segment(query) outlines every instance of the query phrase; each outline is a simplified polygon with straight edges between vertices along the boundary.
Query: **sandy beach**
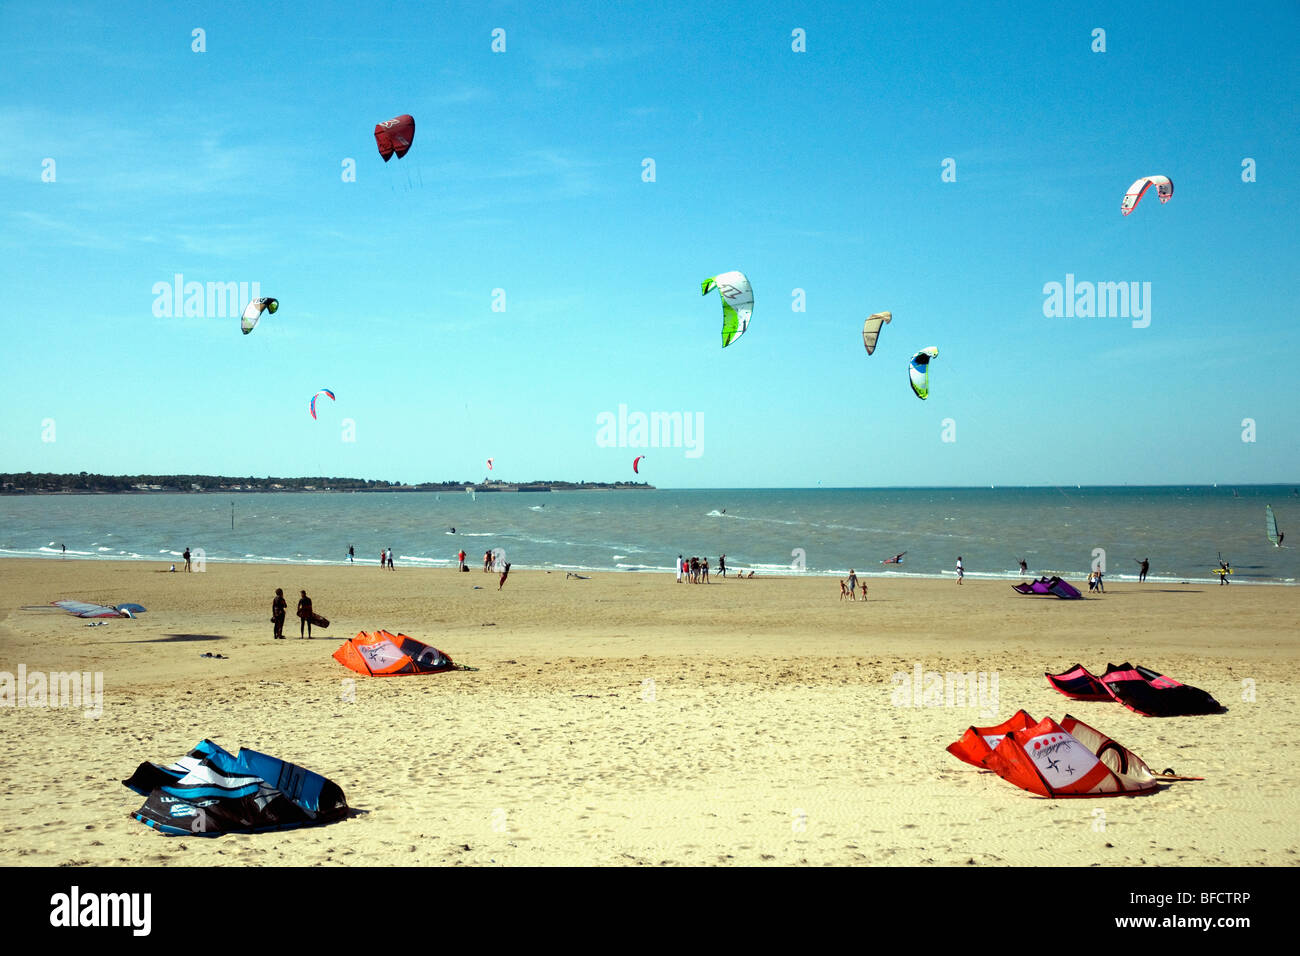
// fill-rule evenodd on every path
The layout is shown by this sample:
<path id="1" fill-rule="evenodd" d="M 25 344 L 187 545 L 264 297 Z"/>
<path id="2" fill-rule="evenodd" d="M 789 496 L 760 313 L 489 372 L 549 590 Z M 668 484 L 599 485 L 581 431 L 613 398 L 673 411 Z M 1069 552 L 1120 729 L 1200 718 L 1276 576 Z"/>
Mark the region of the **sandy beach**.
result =
<path id="1" fill-rule="evenodd" d="M 1300 721 L 1300 590 L 1279 586 L 1109 585 L 1105 595 L 1077 602 L 1017 597 L 1003 581 L 871 580 L 868 601 L 842 602 L 835 578 L 773 578 L 676 585 L 671 575 L 603 573 L 586 580 L 515 568 L 501 592 L 495 575 L 438 570 L 209 564 L 203 573 L 159 573 L 162 564 L 58 560 L 0 560 L 0 672 L 102 672 L 103 713 L 95 719 L 74 708 L 0 707 L 0 863 L 7 865 L 970 865 L 1295 865 L 1300 851 L 1300 781 L 1296 737 Z M 171 762 L 206 736 L 231 751 L 248 746 L 303 765 L 338 782 L 355 814 L 335 825 L 272 834 L 167 839 L 129 818 L 143 800 L 120 784 L 142 761 Z M 1170 784 L 1151 796 L 1094 800 L 1043 800 L 957 761 L 943 750 L 968 726 L 995 724 L 1022 707 L 1036 718 L 1074 714 L 1140 755 L 1152 766 L 1206 779 Z M 1042 675 L 1081 663 L 1095 672 L 1125 660 L 1143 664 L 1212 693 L 1229 711 L 1217 716 L 1147 719 L 1113 703 L 1071 702 L 1049 688 Z M 475 670 L 405 678 L 363 678 L 341 667 L 330 655 L 348 636 L 381 628 L 426 640 Z M 916 671 L 984 674 L 996 695 L 969 706 L 910 706 Z M 139 602 L 149 612 L 98 627 L 61 612 L 21 609 L 65 598 L 104 603 Z M 332 627 L 302 641 L 291 610 L 303 588 Z M 290 599 L 286 641 L 271 640 L 270 607 L 276 586 Z"/>

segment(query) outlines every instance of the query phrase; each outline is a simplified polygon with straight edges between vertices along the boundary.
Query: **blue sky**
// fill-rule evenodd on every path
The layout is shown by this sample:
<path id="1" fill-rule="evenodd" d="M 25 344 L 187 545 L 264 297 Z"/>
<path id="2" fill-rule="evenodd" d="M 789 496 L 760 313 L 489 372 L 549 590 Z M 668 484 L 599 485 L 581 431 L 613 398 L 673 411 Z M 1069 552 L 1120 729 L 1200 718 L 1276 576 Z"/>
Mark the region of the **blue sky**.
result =
<path id="1" fill-rule="evenodd" d="M 397 4 L 378 12 L 356 4 L 52 5 L 0 12 L 0 217 L 0 287 L 6 324 L 0 470 L 355 476 L 410 481 L 482 478 L 488 456 L 502 479 L 632 480 L 631 459 L 646 453 L 642 477 L 661 487 L 1231 483 L 1295 482 L 1300 471 L 1297 305 L 1297 4 L 1185 4 L 1165 16 L 1115 3 L 1075 8 L 941 4 Z M 282 307 L 245 337 L 235 315 L 155 316 L 156 283 L 255 282 Z M 1075 281 L 1150 283 L 1150 319 L 1045 317 L 1043 286 Z M 633 412 L 682 412 L 703 423 L 697 457 L 680 448 L 601 447 L 596 418 L 623 405 Z M 718 296 L 700 297 L 701 279 L 737 268 L 749 275 L 757 300 L 749 332 L 723 351 Z M 404 112 L 416 117 L 415 145 L 404 159 L 381 162 L 373 125 Z M 1168 205 L 1149 193 L 1128 218 L 1118 208 L 1131 181 L 1158 172 L 1176 183 Z M 937 345 L 930 399 L 920 402 L 906 385 L 910 354 Z M 862 319 L 881 309 L 895 314 L 872 357 L 861 348 Z M 307 402 L 324 386 L 339 398 L 313 422 Z M 1106 52 L 1092 52 L 1094 28 L 1105 29 Z M 806 31 L 806 53 L 792 50 L 794 29 Z M 505 53 L 491 51 L 495 28 L 505 30 Z M 1242 182 L 1244 159 L 1254 159 L 1256 182 Z"/>

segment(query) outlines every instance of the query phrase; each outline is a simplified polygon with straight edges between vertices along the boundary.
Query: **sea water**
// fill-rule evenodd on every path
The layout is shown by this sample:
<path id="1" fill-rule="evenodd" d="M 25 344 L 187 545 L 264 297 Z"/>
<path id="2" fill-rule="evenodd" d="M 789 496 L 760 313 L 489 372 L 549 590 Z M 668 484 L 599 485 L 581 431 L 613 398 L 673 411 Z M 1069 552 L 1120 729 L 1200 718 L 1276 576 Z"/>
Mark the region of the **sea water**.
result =
<path id="1" fill-rule="evenodd" d="M 381 550 L 392 548 L 397 567 L 454 567 L 461 547 L 471 567 L 482 567 L 485 551 L 515 567 L 577 572 L 656 571 L 671 575 L 677 555 L 708 557 L 714 574 L 722 554 L 730 573 L 755 571 L 757 575 L 830 575 L 952 577 L 959 555 L 967 576 L 1022 580 L 1017 561 L 1026 560 L 1031 578 L 1046 573 L 1081 580 L 1097 565 L 1113 580 L 1136 580 L 1140 559 L 1150 559 L 1149 581 L 1218 582 L 1212 572 L 1221 558 L 1232 563 L 1234 583 L 1295 583 L 1300 571 L 1297 549 L 1272 547 L 1265 535 L 1265 504 L 1273 504 L 1282 532 L 1293 529 L 1300 546 L 1300 492 L 1289 486 L 1240 486 L 1235 489 L 1210 487 L 923 489 L 752 489 L 585 491 L 542 493 L 377 492 L 351 493 L 233 493 L 7 496 L 0 499 L 0 556 L 11 557 L 68 557 L 172 563 L 187 549 L 207 562 L 346 564 L 348 546 L 355 547 L 357 565 L 377 565 Z M 899 552 L 907 552 L 901 564 L 880 563 Z"/>

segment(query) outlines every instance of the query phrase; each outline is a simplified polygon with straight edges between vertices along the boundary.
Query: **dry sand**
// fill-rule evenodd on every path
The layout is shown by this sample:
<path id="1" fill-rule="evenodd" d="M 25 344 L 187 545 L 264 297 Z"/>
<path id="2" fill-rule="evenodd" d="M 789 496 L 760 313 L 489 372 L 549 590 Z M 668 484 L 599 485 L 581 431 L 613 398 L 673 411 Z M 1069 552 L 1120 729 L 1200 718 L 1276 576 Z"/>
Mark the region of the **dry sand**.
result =
<path id="1" fill-rule="evenodd" d="M 579 582 L 559 573 L 513 570 L 504 590 L 482 571 L 209 564 L 203 573 L 158 573 L 156 564 L 6 559 L 0 564 L 0 672 L 103 672 L 104 712 L 95 720 L 72 708 L 0 708 L 0 863 L 8 865 L 413 865 L 807 864 L 820 865 L 1295 865 L 1300 844 L 1299 694 L 1300 589 L 1268 586 L 1117 585 L 1083 602 L 1017 597 L 1004 581 L 873 580 L 868 602 L 840 602 L 837 580 L 760 578 L 678 586 L 670 575 L 600 573 Z M 120 784 L 141 761 L 171 762 L 206 736 L 232 751 L 244 745 L 301 764 L 338 782 L 356 814 L 335 825 L 273 834 L 168 839 L 129 818 L 143 800 Z M 1207 779 L 1171 784 L 1152 796 L 1095 800 L 1043 800 L 955 760 L 943 750 L 968 726 L 996 723 L 1022 707 L 1038 718 L 1073 713 L 1139 754 L 1153 767 Z M 1114 703 L 1071 702 L 1050 689 L 1042 676 L 1079 662 L 1095 671 L 1122 659 L 1144 664 L 1208 691 L 1230 709 L 1220 716 L 1146 719 Z M 477 670 L 422 677 L 364 678 L 342 668 L 330 655 L 347 636 L 382 627 L 424 639 Z M 997 716 L 974 706 L 899 706 L 896 673 L 911 675 L 922 671 L 983 672 L 997 677 Z M 148 614 L 95 627 L 62 612 L 19 609 L 64 598 L 146 605 Z M 292 611 L 302 587 L 333 626 L 301 641 Z M 271 640 L 270 605 L 276 586 L 290 598 L 289 641 Z"/>

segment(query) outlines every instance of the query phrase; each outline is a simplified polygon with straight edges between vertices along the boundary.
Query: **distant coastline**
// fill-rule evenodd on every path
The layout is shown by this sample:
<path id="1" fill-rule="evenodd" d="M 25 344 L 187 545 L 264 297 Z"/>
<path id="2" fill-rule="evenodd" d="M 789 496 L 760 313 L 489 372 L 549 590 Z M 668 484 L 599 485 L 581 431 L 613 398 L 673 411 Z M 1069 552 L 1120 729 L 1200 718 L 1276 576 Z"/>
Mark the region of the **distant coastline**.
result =
<path id="1" fill-rule="evenodd" d="M 290 478 L 272 477 L 263 478 L 198 475 L 154 475 L 112 476 L 92 474 L 0 474 L 0 495 L 107 494 L 285 493 L 394 492 L 464 492 L 487 493 L 625 490 L 657 490 L 645 482 L 575 482 L 554 480 L 519 482 L 488 480 L 481 482 L 451 481 L 410 484 L 367 479 L 311 477 Z"/>

